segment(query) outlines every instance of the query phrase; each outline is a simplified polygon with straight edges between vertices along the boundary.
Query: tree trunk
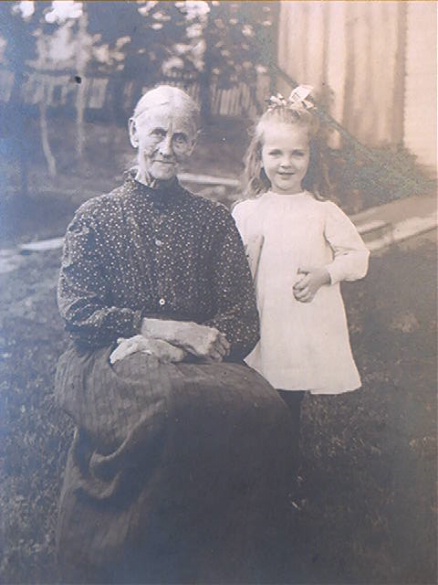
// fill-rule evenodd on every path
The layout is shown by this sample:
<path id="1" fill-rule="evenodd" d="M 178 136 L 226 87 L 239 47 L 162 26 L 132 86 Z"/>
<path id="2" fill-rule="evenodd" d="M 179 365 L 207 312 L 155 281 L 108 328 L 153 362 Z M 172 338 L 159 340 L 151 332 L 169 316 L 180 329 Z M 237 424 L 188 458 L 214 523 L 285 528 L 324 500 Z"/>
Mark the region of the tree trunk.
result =
<path id="1" fill-rule="evenodd" d="M 84 124 L 84 117 L 86 104 L 85 95 L 86 86 L 85 79 L 86 67 L 88 59 L 86 44 L 88 40 L 87 35 L 87 29 L 88 19 L 84 5 L 82 14 L 79 19 L 78 26 L 76 65 L 76 80 L 78 83 L 78 89 L 76 99 L 76 156 L 80 165 L 83 159 L 85 139 Z"/>
<path id="2" fill-rule="evenodd" d="M 57 175 L 56 160 L 52 152 L 50 145 L 48 133 L 47 108 L 45 101 L 46 100 L 42 100 L 39 105 L 41 139 L 44 155 L 46 159 L 49 174 L 52 179 Z"/>

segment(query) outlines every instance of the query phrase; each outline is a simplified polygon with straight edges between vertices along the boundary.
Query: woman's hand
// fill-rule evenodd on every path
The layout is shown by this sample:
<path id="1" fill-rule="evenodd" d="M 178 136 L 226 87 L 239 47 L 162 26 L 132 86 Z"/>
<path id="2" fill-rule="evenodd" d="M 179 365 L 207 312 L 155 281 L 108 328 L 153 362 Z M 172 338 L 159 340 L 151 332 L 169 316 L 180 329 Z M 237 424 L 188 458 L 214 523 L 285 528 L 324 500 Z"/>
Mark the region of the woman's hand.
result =
<path id="1" fill-rule="evenodd" d="M 323 285 L 330 284 L 330 276 L 326 268 L 300 268 L 297 273 L 303 275 L 295 284 L 293 288 L 293 292 L 294 296 L 297 301 L 307 303 L 312 301 L 318 291 Z"/>
<path id="2" fill-rule="evenodd" d="M 181 336 L 175 341 L 176 345 L 185 349 L 197 357 L 206 361 L 221 362 L 229 353 L 230 349 L 230 345 L 224 334 L 215 328 L 210 327 L 193 323 L 185 323 L 186 327 L 181 332 Z"/>
<path id="3" fill-rule="evenodd" d="M 165 341 L 156 339 L 147 339 L 142 335 L 136 335 L 127 339 L 123 338 L 117 339 L 118 347 L 110 354 L 110 363 L 113 364 L 135 353 L 142 353 L 155 356 L 160 362 L 179 362 L 183 361 L 187 354 L 183 349 L 176 347 Z"/>
<path id="4" fill-rule="evenodd" d="M 216 362 L 221 362 L 229 353 L 230 349 L 230 345 L 224 334 L 215 328 L 202 325 L 192 322 L 183 322 L 175 321 L 144 318 L 142 323 L 141 332 L 143 336 L 149 339 L 161 339 L 188 352 L 205 361 Z"/>

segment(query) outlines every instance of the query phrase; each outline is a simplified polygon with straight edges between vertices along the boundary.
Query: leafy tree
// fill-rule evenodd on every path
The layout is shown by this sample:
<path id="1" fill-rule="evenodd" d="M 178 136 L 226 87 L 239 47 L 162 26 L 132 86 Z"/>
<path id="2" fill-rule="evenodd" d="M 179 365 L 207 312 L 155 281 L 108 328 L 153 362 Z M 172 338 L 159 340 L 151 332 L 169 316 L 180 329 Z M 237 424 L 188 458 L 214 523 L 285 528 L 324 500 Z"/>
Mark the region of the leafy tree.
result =
<path id="1" fill-rule="evenodd" d="M 245 84 L 249 87 L 253 102 L 257 103 L 257 75 L 265 70 L 275 50 L 273 41 L 278 2 L 228 2 L 188 0 L 171 2 L 163 1 L 87 2 L 64 0 L 49 2 L 20 1 L 0 3 L 0 15 L 2 26 L 0 33 L 0 63 L 15 75 L 13 94 L 6 106 L 2 106 L 2 136 L 9 136 L 21 159 L 22 191 L 27 191 L 27 145 L 29 141 L 25 139 L 27 120 L 32 111 L 22 98 L 29 73 L 70 72 L 72 81 L 68 89 L 63 88 L 76 111 L 77 128 L 76 159 L 81 160 L 85 138 L 83 128 L 86 106 L 87 79 L 103 76 L 109 79 L 108 92 L 113 120 L 124 118 L 145 88 L 163 81 L 181 86 L 201 99 L 204 115 L 210 117 L 211 86 L 225 89 Z M 31 96 L 39 110 L 41 144 L 51 176 L 56 174 L 56 161 L 50 146 L 49 133 L 50 110 L 46 85 L 40 94 Z M 196 93 L 200 83 L 200 96 Z"/>

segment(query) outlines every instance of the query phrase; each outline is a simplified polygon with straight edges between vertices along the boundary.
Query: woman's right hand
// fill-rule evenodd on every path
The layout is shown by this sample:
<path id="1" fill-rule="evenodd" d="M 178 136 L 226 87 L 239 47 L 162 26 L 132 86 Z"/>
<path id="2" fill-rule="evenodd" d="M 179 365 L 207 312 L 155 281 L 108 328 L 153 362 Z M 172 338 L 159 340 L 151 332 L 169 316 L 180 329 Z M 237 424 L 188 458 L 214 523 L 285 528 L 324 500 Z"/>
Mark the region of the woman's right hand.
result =
<path id="1" fill-rule="evenodd" d="M 130 338 L 120 338 L 117 340 L 118 346 L 110 355 L 110 363 L 113 364 L 135 353 L 141 353 L 154 356 L 160 361 L 166 363 L 177 363 L 183 361 L 187 354 L 183 349 L 176 347 L 165 341 L 156 339 L 147 339 L 142 335 L 136 335 Z"/>

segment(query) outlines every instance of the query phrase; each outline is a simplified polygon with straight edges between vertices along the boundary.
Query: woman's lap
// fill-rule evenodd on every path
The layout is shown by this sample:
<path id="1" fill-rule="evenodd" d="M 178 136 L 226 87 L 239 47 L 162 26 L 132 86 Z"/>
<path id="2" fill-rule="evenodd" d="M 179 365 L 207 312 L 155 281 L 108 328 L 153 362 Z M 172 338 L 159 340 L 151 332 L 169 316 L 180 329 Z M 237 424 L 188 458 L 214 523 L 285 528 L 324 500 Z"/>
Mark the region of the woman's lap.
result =
<path id="1" fill-rule="evenodd" d="M 184 558 L 184 563 L 203 568 L 205 580 L 219 561 L 209 557 L 208 551 L 214 551 L 216 559 L 227 558 L 230 569 L 244 562 L 248 544 L 258 531 L 262 531 L 269 515 L 275 516 L 278 499 L 283 497 L 289 477 L 290 420 L 287 410 L 275 390 L 259 375 L 244 365 L 228 363 L 216 364 L 161 364 L 143 355 L 131 356 L 113 366 L 108 365 L 108 351 L 102 350 L 91 355 L 81 356 L 74 352 L 61 359 L 57 383 L 58 397 L 82 429 L 71 452 L 64 486 L 58 534 L 60 548 L 68 551 L 70 559 L 82 557 L 82 562 L 105 565 L 139 547 L 142 556 L 157 557 L 162 550 L 165 558 Z"/>

